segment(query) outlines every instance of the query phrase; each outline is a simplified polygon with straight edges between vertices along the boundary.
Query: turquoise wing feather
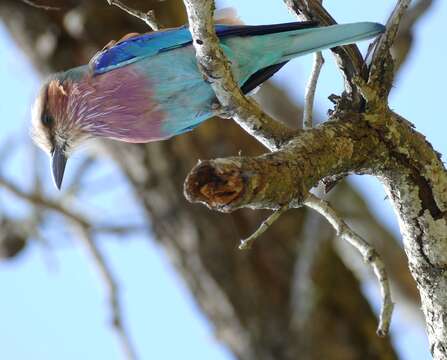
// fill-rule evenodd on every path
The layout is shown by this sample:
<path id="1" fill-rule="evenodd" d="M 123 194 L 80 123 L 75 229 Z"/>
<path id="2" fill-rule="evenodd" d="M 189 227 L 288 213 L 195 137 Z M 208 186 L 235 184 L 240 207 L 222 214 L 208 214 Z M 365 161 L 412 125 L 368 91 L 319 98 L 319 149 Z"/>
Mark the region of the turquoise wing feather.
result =
<path id="1" fill-rule="evenodd" d="M 112 47 L 98 53 L 90 62 L 90 66 L 93 70 L 93 74 L 100 74 L 130 64 L 143 58 L 150 57 L 162 52 L 185 46 L 190 45 L 192 41 L 191 35 L 187 26 L 177 28 L 164 30 L 145 34 L 133 37 L 118 43 Z M 263 35 L 288 31 L 305 29 L 317 26 L 316 22 L 294 22 L 281 24 L 251 26 L 239 25 L 216 25 L 216 34 L 222 39 L 230 37 L 242 37 Z"/>

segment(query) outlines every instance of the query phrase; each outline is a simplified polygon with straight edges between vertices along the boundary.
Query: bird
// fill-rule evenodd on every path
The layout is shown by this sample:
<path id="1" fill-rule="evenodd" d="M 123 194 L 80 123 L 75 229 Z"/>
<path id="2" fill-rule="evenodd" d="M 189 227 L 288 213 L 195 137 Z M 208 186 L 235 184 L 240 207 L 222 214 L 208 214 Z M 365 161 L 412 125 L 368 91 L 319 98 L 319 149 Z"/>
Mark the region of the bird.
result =
<path id="1" fill-rule="evenodd" d="M 197 64 L 189 28 L 185 26 L 141 34 L 130 33 L 116 42 L 112 41 L 92 57 L 88 64 L 50 75 L 41 88 L 32 107 L 31 134 L 34 142 L 51 157 L 52 174 L 56 186 L 60 191 L 68 157 L 79 145 L 89 139 L 101 137 L 131 143 L 143 143 L 167 139 L 191 130 L 216 114 L 216 97 L 210 84 L 203 77 Z M 215 24 L 215 30 L 223 50 L 229 60 L 234 78 L 244 94 L 249 94 L 293 58 L 328 48 L 345 45 L 372 38 L 384 32 L 384 25 L 372 22 L 361 22 L 321 27 L 315 22 L 292 22 L 288 23 L 265 25 L 239 25 Z"/>

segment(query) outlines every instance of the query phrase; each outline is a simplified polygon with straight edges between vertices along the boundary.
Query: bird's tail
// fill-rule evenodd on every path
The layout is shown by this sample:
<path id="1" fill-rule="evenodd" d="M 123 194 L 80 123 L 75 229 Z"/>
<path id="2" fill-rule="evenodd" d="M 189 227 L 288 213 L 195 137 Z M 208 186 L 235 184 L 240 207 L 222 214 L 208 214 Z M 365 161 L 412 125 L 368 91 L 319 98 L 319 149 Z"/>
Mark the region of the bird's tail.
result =
<path id="1" fill-rule="evenodd" d="M 271 37 L 270 46 L 276 47 L 276 50 L 281 52 L 282 56 L 279 62 L 287 61 L 293 58 L 310 53 L 337 46 L 345 45 L 372 38 L 383 32 L 386 28 L 381 24 L 369 22 L 361 22 L 357 23 L 334 25 L 326 27 L 317 27 L 267 35 Z"/>

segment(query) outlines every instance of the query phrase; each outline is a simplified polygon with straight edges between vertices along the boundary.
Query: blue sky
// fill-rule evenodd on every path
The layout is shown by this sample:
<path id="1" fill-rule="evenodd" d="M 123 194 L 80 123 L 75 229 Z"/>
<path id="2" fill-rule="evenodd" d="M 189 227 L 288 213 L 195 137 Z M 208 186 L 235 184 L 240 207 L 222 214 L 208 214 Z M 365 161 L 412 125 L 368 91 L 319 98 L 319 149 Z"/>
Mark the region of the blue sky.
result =
<path id="1" fill-rule="evenodd" d="M 53 216 L 46 225 L 45 233 L 51 239 L 52 249 L 49 254 L 36 243 L 32 243 L 21 257 L 10 263 L 0 262 L 0 282 L 2 286 L 0 305 L 0 335 L 2 342 L 0 357 L 6 359 L 121 359 L 121 350 L 108 324 L 109 315 L 103 285 L 82 246 L 55 229 L 61 220 Z M 230 353 L 215 340 L 210 326 L 198 310 L 186 287 L 171 266 L 164 252 L 153 242 L 135 236 L 124 242 L 110 237 L 102 239 L 101 244 L 120 282 L 127 323 L 142 359 L 174 358 L 231 359 Z M 415 47 L 410 59 L 400 73 L 391 97 L 391 107 L 414 123 L 417 129 L 425 134 L 439 152 L 447 154 L 446 124 L 438 114 L 445 93 L 446 73 L 444 68 L 447 52 L 444 39 L 447 2 L 437 1 L 428 15 L 418 23 Z M 9 37 L 8 33 L 0 25 L 0 92 L 1 144 L 10 136 L 16 137 L 23 144 L 4 172 L 26 186 L 30 176 L 22 176 L 32 165 L 27 137 L 30 105 L 39 85 L 39 78 L 25 57 Z M 105 161 L 100 170 L 87 176 L 88 185 L 75 205 L 106 218 L 112 215 L 117 219 L 132 216 L 138 224 L 140 212 L 112 163 Z M 326 0 L 325 4 L 339 22 L 364 21 L 385 21 L 393 1 Z M 403 359 L 415 360 L 428 359 L 427 345 L 422 331 L 411 327 L 398 303 L 392 329 Z M 251 1 L 221 0 L 222 5 L 235 7 L 244 22 L 252 24 L 292 21 L 292 17 L 279 1 L 258 1 L 255 12 Z M 398 230 L 394 215 L 377 180 L 365 177 L 356 177 L 351 180 L 365 195 L 378 217 L 397 235 Z M 303 78 L 307 78 L 312 58 L 308 56 L 294 61 L 276 75 L 274 81 L 286 87 L 294 98 L 301 102 L 304 86 Z M 341 92 L 342 82 L 329 53 L 325 52 L 326 61 L 317 90 L 316 110 L 322 116 L 331 105 L 327 99 L 328 94 Z M 9 213 L 19 215 L 25 212 L 23 204 L 1 191 L 0 206 Z M 106 179 L 112 179 L 113 190 L 101 193 L 93 198 L 88 194 L 90 186 L 100 188 Z M 122 212 L 111 214 L 107 208 L 117 201 L 126 204 Z M 83 154 L 74 157 L 67 173 L 67 184 Z M 376 289 L 368 286 L 367 290 L 374 302 Z M 49 167 L 42 170 L 51 186 Z"/>

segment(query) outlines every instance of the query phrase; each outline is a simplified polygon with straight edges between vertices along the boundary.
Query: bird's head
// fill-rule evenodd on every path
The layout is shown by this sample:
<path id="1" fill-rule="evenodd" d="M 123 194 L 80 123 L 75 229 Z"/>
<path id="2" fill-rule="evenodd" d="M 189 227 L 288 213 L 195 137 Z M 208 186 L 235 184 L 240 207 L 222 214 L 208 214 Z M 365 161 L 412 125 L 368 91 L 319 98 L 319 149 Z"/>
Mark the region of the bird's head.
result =
<path id="1" fill-rule="evenodd" d="M 60 189 L 62 182 L 67 159 L 74 148 L 90 136 L 87 130 L 78 119 L 79 101 L 74 101 L 81 96 L 73 80 L 60 75 L 55 75 L 47 81 L 42 87 L 34 103 L 32 110 L 32 123 L 31 130 L 32 138 L 38 146 L 51 156 L 52 160 L 52 172 L 56 186 Z"/>
<path id="2" fill-rule="evenodd" d="M 56 186 L 60 189 L 67 160 L 75 148 L 87 139 L 100 137 L 133 143 L 142 143 L 169 138 L 176 132 L 162 130 L 166 114 L 160 108 L 159 104 L 151 99 L 152 90 L 146 78 L 137 71 L 129 67 L 124 67 L 99 75 L 91 74 L 88 66 L 82 66 L 52 76 L 42 87 L 32 108 L 32 125 L 31 134 L 36 144 L 52 157 L 52 171 Z"/>

